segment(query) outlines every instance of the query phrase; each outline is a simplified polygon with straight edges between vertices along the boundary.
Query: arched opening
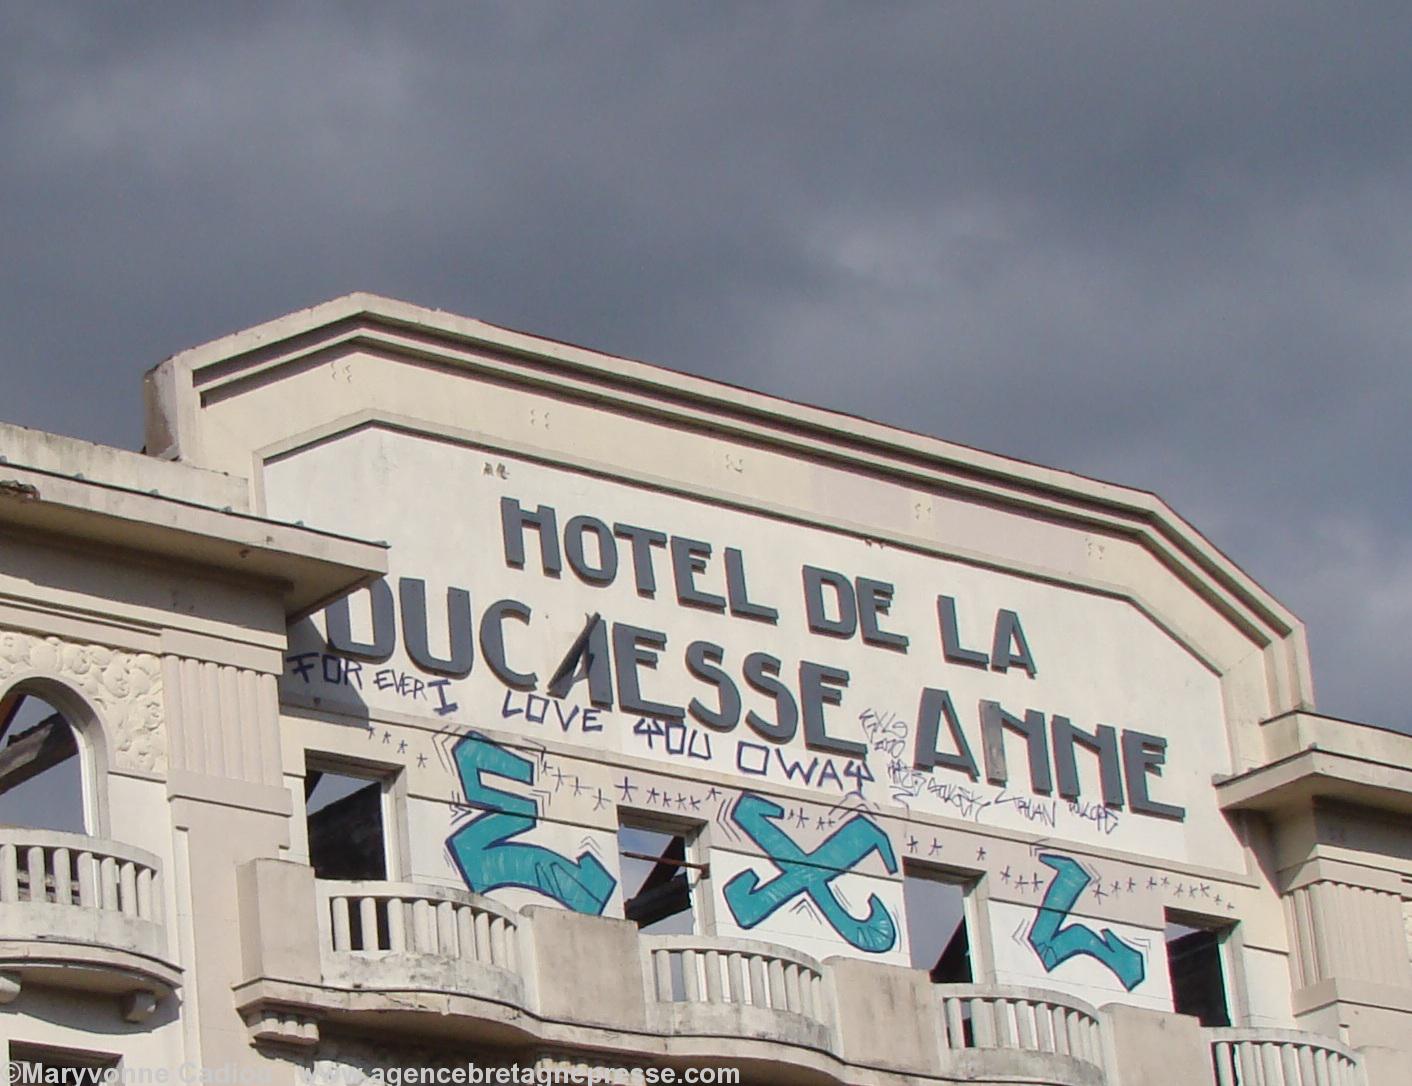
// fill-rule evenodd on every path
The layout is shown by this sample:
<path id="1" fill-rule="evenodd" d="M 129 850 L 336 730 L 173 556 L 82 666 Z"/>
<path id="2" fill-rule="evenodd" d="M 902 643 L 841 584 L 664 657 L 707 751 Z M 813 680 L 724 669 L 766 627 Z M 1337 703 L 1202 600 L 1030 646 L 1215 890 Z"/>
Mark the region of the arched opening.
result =
<path id="1" fill-rule="evenodd" d="M 41 694 L 19 686 L 0 697 L 0 824 L 78 833 L 92 833 L 92 822 L 85 794 L 83 744 L 80 736 L 67 715 Z"/>

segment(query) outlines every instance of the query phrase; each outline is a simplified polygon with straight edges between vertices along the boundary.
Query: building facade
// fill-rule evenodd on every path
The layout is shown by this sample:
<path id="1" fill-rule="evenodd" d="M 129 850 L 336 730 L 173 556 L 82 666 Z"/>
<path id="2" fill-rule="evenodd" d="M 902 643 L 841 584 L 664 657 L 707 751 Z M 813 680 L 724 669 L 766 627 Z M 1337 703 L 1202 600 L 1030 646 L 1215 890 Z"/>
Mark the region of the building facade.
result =
<path id="1" fill-rule="evenodd" d="M 415 1068 L 651 1076 L 738 1072 L 746 1083 L 921 1083 L 1391 1085 L 1412 1081 L 1412 850 L 1402 822 L 1412 803 L 1412 736 L 1316 713 L 1302 625 L 1155 496 L 374 296 L 352 295 L 172 357 L 149 373 L 146 456 L 5 426 L 0 435 L 0 1030 L 13 1074 L 107 1069 L 147 1081 L 360 1082 Z"/>

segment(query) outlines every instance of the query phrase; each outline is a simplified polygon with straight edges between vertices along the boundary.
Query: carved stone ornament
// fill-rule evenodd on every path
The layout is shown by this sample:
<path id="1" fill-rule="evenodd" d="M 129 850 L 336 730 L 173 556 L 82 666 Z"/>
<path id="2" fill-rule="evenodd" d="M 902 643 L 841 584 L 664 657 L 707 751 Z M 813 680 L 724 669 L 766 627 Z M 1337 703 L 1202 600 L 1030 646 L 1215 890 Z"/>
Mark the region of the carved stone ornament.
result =
<path id="1" fill-rule="evenodd" d="M 152 654 L 134 654 L 99 645 L 77 643 L 53 637 L 44 638 L 9 630 L 0 634 L 0 685 L 8 684 L 12 679 L 47 676 L 64 680 L 81 692 L 102 721 L 111 769 L 163 773 L 167 766 L 167 739 L 165 730 L 160 660 Z"/>

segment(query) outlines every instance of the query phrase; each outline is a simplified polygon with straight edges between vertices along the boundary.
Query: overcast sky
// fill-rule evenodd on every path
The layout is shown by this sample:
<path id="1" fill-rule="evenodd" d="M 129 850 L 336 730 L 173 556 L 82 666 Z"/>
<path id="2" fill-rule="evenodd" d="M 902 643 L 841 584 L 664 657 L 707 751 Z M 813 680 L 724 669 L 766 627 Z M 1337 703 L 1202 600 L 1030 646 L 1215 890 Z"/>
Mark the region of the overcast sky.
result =
<path id="1" fill-rule="evenodd" d="M 351 290 L 363 289 L 865 415 L 938 436 L 1156 491 L 1308 622 L 1320 708 L 1333 714 L 1406 725 L 1412 600 L 1412 432 L 1412 6 L 1406 4 L 1059 2 L 818 5 L 632 4 L 70 4 L 0 0 L 0 419 L 135 448 L 141 440 L 140 374 L 169 353 Z"/>

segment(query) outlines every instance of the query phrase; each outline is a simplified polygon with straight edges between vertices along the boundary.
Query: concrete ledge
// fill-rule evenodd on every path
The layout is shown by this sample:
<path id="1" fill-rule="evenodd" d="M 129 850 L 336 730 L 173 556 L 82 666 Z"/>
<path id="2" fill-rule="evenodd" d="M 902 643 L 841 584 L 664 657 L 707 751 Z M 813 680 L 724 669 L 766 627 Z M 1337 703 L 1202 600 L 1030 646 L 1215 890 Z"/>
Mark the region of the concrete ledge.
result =
<path id="1" fill-rule="evenodd" d="M 178 769 L 168 771 L 167 784 L 168 796 L 173 800 L 185 800 L 231 807 L 290 818 L 293 808 L 291 794 L 287 788 L 232 779 Z"/>
<path id="2" fill-rule="evenodd" d="M 26 467 L 6 466 L 0 477 L 8 488 L 0 493 L 0 525 L 44 537 L 62 538 L 72 545 L 84 544 L 106 553 L 128 552 L 171 562 L 193 571 L 209 571 L 274 586 L 282 594 L 287 617 L 300 617 L 386 573 L 386 547 L 263 518 L 229 508 L 214 508 L 134 489 Z"/>
<path id="3" fill-rule="evenodd" d="M 1218 801 L 1222 809 L 1268 811 L 1310 805 L 1315 798 L 1333 798 L 1399 814 L 1412 813 L 1412 770 L 1396 765 L 1369 761 L 1344 754 L 1308 749 L 1284 759 L 1217 783 Z"/>
<path id="4" fill-rule="evenodd" d="M 35 983 L 45 986 L 118 994 L 151 990 L 161 998 L 181 987 L 183 971 L 174 964 L 159 958 L 116 948 L 83 943 L 69 943 L 52 940 L 30 941 L 8 939 L 0 942 L 0 971 L 18 978 L 21 985 Z"/>
<path id="5" fill-rule="evenodd" d="M 1297 990 L 1292 993 L 1292 1008 L 1296 1018 L 1335 1004 L 1352 1004 L 1412 1014 L 1412 990 L 1370 982 L 1334 978 Z"/>

